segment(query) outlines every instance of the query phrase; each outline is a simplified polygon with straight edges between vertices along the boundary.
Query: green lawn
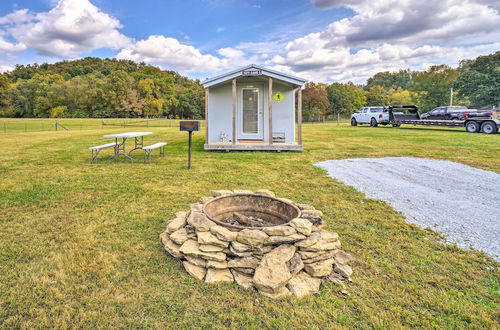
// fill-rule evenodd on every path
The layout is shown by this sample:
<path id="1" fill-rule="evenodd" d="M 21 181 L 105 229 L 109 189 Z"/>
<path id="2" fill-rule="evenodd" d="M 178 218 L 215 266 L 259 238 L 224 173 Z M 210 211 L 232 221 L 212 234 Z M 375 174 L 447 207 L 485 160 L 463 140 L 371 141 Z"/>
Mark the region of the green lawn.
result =
<path id="1" fill-rule="evenodd" d="M 194 135 L 195 146 L 192 171 L 186 170 L 187 134 L 174 127 L 152 127 L 154 135 L 145 139 L 149 142 L 167 141 L 166 158 L 153 158 L 153 164 L 118 162 L 91 165 L 88 147 L 106 142 L 102 134 L 126 131 L 134 128 L 99 127 L 100 120 L 95 120 L 95 129 L 28 133 L 0 133 L 0 326 L 6 328 L 83 328 L 179 328 L 244 327 L 257 328 L 392 328 L 396 327 L 451 328 L 499 328 L 500 275 L 497 262 L 482 253 L 462 250 L 442 243 L 439 235 L 407 223 L 399 213 L 383 202 L 366 198 L 363 194 L 326 176 L 325 172 L 313 166 L 317 161 L 353 157 L 409 156 L 445 159 L 500 173 L 500 135 L 468 134 L 460 130 L 352 127 L 334 124 L 305 124 L 304 129 L 305 151 L 300 153 L 208 153 L 203 151 L 204 131 Z M 335 284 L 326 284 L 318 297 L 290 298 L 277 302 L 233 284 L 207 285 L 186 274 L 180 263 L 164 253 L 159 241 L 159 235 L 176 212 L 183 210 L 213 189 L 265 189 L 274 190 L 278 196 L 313 205 L 324 212 L 328 230 L 339 232 L 344 249 L 355 256 L 353 282 L 348 288 L 349 296 L 344 296 Z M 409 190 L 407 195 L 400 198 L 413 198 Z"/>

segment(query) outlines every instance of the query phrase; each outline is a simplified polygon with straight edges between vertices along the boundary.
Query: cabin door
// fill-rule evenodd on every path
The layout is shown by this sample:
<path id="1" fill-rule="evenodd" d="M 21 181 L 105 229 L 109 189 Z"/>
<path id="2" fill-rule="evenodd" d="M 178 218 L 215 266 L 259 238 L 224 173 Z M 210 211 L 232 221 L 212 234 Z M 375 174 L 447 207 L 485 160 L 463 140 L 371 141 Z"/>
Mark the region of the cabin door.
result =
<path id="1" fill-rule="evenodd" d="M 262 105 L 263 101 L 262 88 L 256 85 L 251 85 L 247 86 L 242 86 L 239 95 L 240 98 L 238 116 L 239 120 L 239 131 L 238 138 L 244 140 L 263 140 L 263 131 L 262 124 L 263 120 L 262 115 Z"/>

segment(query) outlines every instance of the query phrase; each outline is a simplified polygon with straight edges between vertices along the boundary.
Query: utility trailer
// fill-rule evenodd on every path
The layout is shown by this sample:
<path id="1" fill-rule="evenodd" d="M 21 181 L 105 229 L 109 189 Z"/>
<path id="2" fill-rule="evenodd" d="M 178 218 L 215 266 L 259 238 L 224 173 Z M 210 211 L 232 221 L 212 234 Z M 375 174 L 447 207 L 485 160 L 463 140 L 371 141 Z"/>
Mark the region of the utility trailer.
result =
<path id="1" fill-rule="evenodd" d="M 394 127 L 398 127 L 404 124 L 407 125 L 413 125 L 455 127 L 465 127 L 465 130 L 469 133 L 476 133 L 481 132 L 487 134 L 493 134 L 497 133 L 500 126 L 500 121 L 497 120 L 490 117 L 478 117 L 472 116 L 463 120 L 433 120 L 421 119 L 417 106 L 412 105 L 408 106 L 398 105 L 384 107 L 384 111 L 388 111 L 390 124 Z"/>

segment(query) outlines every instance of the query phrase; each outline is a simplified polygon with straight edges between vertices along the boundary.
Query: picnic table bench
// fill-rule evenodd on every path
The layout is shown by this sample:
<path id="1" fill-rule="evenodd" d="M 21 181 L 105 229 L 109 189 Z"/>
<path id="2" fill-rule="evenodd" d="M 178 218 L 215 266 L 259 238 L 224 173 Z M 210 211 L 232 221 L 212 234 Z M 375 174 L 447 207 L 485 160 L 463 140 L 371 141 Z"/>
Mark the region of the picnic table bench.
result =
<path id="1" fill-rule="evenodd" d="M 113 147 L 116 147 L 117 142 L 112 142 L 114 143 L 109 143 L 97 146 L 91 147 L 89 147 L 92 153 L 91 163 L 96 163 L 99 153 L 102 149 Z"/>
<path id="2" fill-rule="evenodd" d="M 144 162 L 148 162 L 149 163 L 151 158 L 151 154 L 152 150 L 160 148 L 160 156 L 164 156 L 164 146 L 168 144 L 165 142 L 159 142 L 149 146 L 145 146 L 142 148 L 145 152 L 144 157 Z"/>

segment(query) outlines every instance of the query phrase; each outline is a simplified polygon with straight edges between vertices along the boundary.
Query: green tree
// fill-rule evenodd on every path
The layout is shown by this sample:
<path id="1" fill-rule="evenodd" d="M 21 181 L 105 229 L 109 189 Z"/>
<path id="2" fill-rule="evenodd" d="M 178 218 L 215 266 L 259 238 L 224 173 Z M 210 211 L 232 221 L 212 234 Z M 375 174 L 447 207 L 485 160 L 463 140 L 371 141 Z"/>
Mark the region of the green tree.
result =
<path id="1" fill-rule="evenodd" d="M 389 98 L 388 93 L 384 88 L 384 87 L 377 85 L 375 85 L 370 88 L 366 93 L 366 105 L 369 106 L 384 106 L 388 104 L 389 102 Z"/>
<path id="2" fill-rule="evenodd" d="M 389 89 L 389 103 L 393 105 L 412 105 L 413 101 L 413 93 L 407 90 L 403 90 L 400 88 L 396 90 L 391 89 L 390 91 Z"/>
<path id="3" fill-rule="evenodd" d="M 368 78 L 365 90 L 368 90 L 374 86 L 381 86 L 387 90 L 391 88 L 396 89 L 401 88 L 405 90 L 410 88 L 412 77 L 412 72 L 408 69 L 404 70 L 400 70 L 396 72 L 381 72 L 377 73 L 372 77 Z"/>
<path id="4" fill-rule="evenodd" d="M 4 75 L 0 74 L 0 116 L 7 116 L 12 115 L 12 108 L 9 95 L 10 85 L 9 79 Z"/>
<path id="5" fill-rule="evenodd" d="M 349 115 L 351 114 L 361 107 L 365 105 L 366 99 L 365 92 L 351 83 L 344 84 L 340 83 L 333 83 L 326 88 L 330 105 L 332 113 L 343 115 Z"/>
<path id="6" fill-rule="evenodd" d="M 462 61 L 459 69 L 460 75 L 454 87 L 458 88 L 458 96 L 470 100 L 473 106 L 477 107 L 486 106 L 500 106 L 500 51 L 497 52 L 487 56 L 480 56 L 474 60 Z"/>
<path id="7" fill-rule="evenodd" d="M 446 65 L 437 65 L 431 66 L 428 70 L 421 72 L 415 73 L 412 80 L 411 90 L 415 93 L 414 99 L 423 111 L 428 111 L 436 107 L 448 104 L 450 96 L 450 90 L 454 85 L 459 75 L 459 71 Z"/>

